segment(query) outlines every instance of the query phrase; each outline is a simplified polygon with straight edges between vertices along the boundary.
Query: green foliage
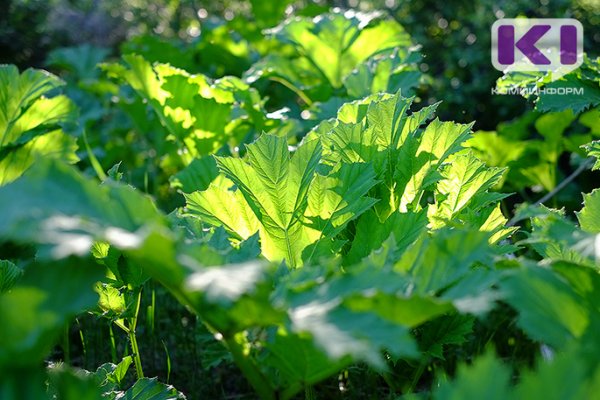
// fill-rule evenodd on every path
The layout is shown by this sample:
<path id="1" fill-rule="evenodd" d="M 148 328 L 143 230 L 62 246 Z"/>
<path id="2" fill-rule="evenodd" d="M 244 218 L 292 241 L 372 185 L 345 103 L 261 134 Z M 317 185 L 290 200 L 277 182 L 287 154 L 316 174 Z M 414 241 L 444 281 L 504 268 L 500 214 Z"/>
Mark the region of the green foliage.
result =
<path id="1" fill-rule="evenodd" d="M 121 62 L 105 62 L 109 52 L 89 45 L 54 51 L 47 63 L 64 71 L 65 95 L 56 94 L 63 81 L 42 71 L 0 67 L 0 368 L 0 398 L 116 399 L 185 398 L 182 392 L 149 377 L 162 372 L 161 358 L 144 350 L 158 343 L 166 358 L 166 382 L 170 383 L 172 334 L 190 330 L 192 339 L 173 360 L 178 373 L 200 352 L 194 370 L 215 377 L 214 394 L 229 384 L 246 389 L 235 380 L 240 372 L 260 398 L 291 399 L 302 395 L 332 398 L 328 385 L 351 390 L 356 398 L 408 395 L 438 398 L 531 398 L 541 393 L 550 398 L 588 398 L 598 390 L 600 350 L 594 337 L 600 323 L 599 233 L 600 191 L 594 187 L 581 197 L 572 189 L 567 211 L 523 203 L 509 223 L 513 204 L 544 188 L 552 196 L 573 177 L 563 181 L 565 154 L 582 174 L 598 156 L 597 61 L 587 59 L 584 67 L 553 83 L 546 77 L 506 76 L 501 85 L 574 85 L 586 88 L 586 96 L 576 99 L 539 96 L 535 111 L 492 131 L 471 133 L 472 125 L 434 119 L 439 102 L 418 108 L 421 98 L 407 97 L 421 82 L 417 49 L 403 27 L 380 12 L 333 11 L 316 17 L 311 7 L 277 25 L 289 3 L 250 2 L 254 19 L 243 28 L 239 19 L 203 27 L 199 40 L 185 43 L 142 36 L 123 44 Z M 89 327 L 69 325 L 75 316 L 105 331 L 109 355 L 83 371 L 69 365 L 87 361 Z M 76 142 L 66 131 L 81 135 L 86 153 L 77 169 Z M 160 315 L 169 292 L 182 315 Z M 519 192 L 515 198 L 495 191 L 502 188 Z M 237 25 L 241 40 L 229 32 Z"/>
<path id="2" fill-rule="evenodd" d="M 585 146 L 585 148 L 590 156 L 594 156 L 597 160 L 593 167 L 593 170 L 597 170 L 600 169 L 600 141 L 594 141 Z"/>
<path id="3" fill-rule="evenodd" d="M 61 129 L 65 124 L 73 122 L 77 113 L 75 105 L 65 95 L 60 95 L 49 98 L 42 96 L 61 86 L 63 82 L 53 75 L 37 70 L 29 69 L 20 74 L 15 66 L 0 65 L 0 186 L 16 179 L 40 157 L 61 159 L 73 163 L 79 160 L 74 151 L 77 149 L 76 141 Z"/>
<path id="4" fill-rule="evenodd" d="M 581 158 L 586 156 L 581 146 L 600 136 L 596 128 L 599 118 L 598 109 L 593 109 L 577 115 L 570 109 L 563 111 L 556 111 L 543 114 L 530 112 L 511 122 L 499 124 L 496 131 L 485 132 L 481 131 L 475 133 L 468 144 L 487 165 L 507 168 L 507 173 L 497 185 L 505 190 L 519 191 L 522 195 L 524 189 L 535 189 L 540 187 L 549 192 L 555 188 L 568 172 L 563 161 L 569 153 L 574 155 L 571 160 L 572 168 L 577 169 L 582 162 Z M 568 206 L 575 209 L 578 205 L 574 198 Z M 572 190 L 570 197 L 576 196 L 577 190 Z"/>
<path id="5" fill-rule="evenodd" d="M 3 344 L 0 348 L 0 369 L 5 370 L 13 368 L 33 367 L 41 363 L 51 350 L 69 318 L 94 305 L 97 300 L 92 286 L 101 276 L 101 268 L 83 263 L 74 259 L 65 259 L 62 263 L 50 264 L 37 263 L 27 267 L 23 275 L 11 290 L 0 295 L 0 321 L 2 325 L 2 334 Z"/>
<path id="6" fill-rule="evenodd" d="M 7 260 L 0 260 L 0 294 L 9 291 L 14 285 L 20 277 L 22 275 L 23 271 L 13 263 Z"/>
<path id="7" fill-rule="evenodd" d="M 108 399 L 113 400 L 117 399 L 140 400 L 150 399 L 163 400 L 179 400 L 187 398 L 171 386 L 161 383 L 155 378 L 144 378 L 137 381 L 130 387 L 125 390 L 119 390 L 123 377 L 132 361 L 127 355 L 119 365 L 105 364 L 101 366 L 94 372 L 69 368 L 63 365 L 52 366 L 49 370 L 49 394 L 54 398 L 66 400 L 87 399 L 91 400 Z"/>
<path id="8" fill-rule="evenodd" d="M 574 399 L 594 397 L 598 386 L 597 379 L 599 372 L 597 364 L 589 365 L 587 361 L 591 358 L 585 351 L 583 346 L 572 345 L 565 352 L 560 353 L 548 360 L 540 362 L 535 371 L 526 371 L 523 375 L 521 381 L 514 387 L 509 386 L 510 371 L 501 361 L 497 359 L 489 352 L 475 361 L 473 365 L 468 367 L 462 366 L 459 370 L 456 381 L 443 383 L 434 393 L 433 398 L 438 399 L 456 399 L 481 397 L 499 399 L 507 398 L 522 399 L 536 398 L 540 396 L 550 399 Z M 564 379 L 564 383 L 558 385 L 555 381 Z"/>
<path id="9" fill-rule="evenodd" d="M 313 18 L 295 17 L 288 19 L 269 31 L 282 46 L 280 52 L 272 52 L 255 64 L 245 75 L 246 82 L 253 83 L 259 79 L 270 79 L 283 85 L 294 92 L 307 106 L 311 106 L 312 113 L 320 119 L 331 117 L 340 105 L 349 100 L 359 99 L 373 93 L 402 91 L 406 96 L 418 85 L 421 74 L 416 66 L 420 58 L 407 33 L 397 22 L 385 18 L 381 12 L 361 13 L 351 11 L 341 12 L 337 11 Z"/>
<path id="10" fill-rule="evenodd" d="M 497 91 L 507 91 L 512 89 L 523 90 L 523 97 L 533 97 L 535 104 L 535 110 L 542 112 L 572 110 L 576 115 L 587 109 L 600 104 L 599 73 L 599 59 L 594 60 L 586 57 L 584 64 L 579 68 L 557 79 L 553 78 L 551 72 L 545 74 L 536 72 L 516 73 L 509 73 L 498 80 Z M 542 89 L 546 89 L 536 94 L 534 89 Z M 567 87 L 571 91 L 565 94 Z M 529 91 L 534 91 L 532 96 Z"/>

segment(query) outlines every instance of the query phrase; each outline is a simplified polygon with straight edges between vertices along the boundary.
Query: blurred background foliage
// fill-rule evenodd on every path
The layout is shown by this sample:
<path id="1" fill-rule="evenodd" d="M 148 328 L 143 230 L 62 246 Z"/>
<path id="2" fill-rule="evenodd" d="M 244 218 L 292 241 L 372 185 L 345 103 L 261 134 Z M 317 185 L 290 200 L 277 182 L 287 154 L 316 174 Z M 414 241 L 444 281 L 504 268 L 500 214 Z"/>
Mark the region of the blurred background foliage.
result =
<path id="1" fill-rule="evenodd" d="M 586 50 L 591 57 L 597 56 L 600 42 L 600 3 L 596 0 L 525 0 L 507 1 L 424 0 L 420 1 L 380 0 L 363 1 L 351 0 L 291 1 L 265 2 L 258 0 L 243 1 L 157 0 L 148 2 L 140 0 L 5 0 L 4 12 L 0 16 L 0 63 L 15 63 L 20 67 L 47 67 L 46 61 L 51 49 L 87 44 L 108 49 L 110 55 L 133 52 L 141 54 L 151 61 L 167 62 L 191 72 L 201 72 L 215 78 L 227 75 L 240 75 L 276 45 L 263 39 L 260 31 L 274 26 L 290 14 L 314 16 L 334 7 L 363 11 L 382 10 L 398 21 L 422 48 L 423 58 L 418 67 L 427 76 L 418 93 L 420 100 L 428 105 L 443 99 L 438 111 L 441 118 L 464 122 L 476 121 L 476 129 L 493 130 L 499 122 L 521 115 L 526 102 L 512 97 L 490 95 L 490 89 L 501 74 L 489 64 L 490 26 L 497 18 L 528 17 L 575 17 L 584 25 Z M 272 88 L 271 98 L 277 99 L 280 88 Z"/>

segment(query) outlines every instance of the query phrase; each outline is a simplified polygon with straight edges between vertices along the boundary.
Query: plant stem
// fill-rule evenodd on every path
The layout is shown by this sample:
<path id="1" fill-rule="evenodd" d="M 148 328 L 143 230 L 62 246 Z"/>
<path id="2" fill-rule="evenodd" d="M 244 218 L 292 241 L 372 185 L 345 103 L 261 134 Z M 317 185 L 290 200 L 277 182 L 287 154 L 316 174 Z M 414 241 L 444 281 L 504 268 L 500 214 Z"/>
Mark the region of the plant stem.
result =
<path id="1" fill-rule="evenodd" d="M 590 158 L 584 162 L 570 175 L 562 181 L 551 191 L 537 201 L 534 205 L 538 205 L 542 204 L 547 201 L 553 197 L 571 182 L 580 174 L 591 166 L 594 160 Z"/>
<path id="2" fill-rule="evenodd" d="M 244 350 L 241 344 L 236 341 L 234 337 L 231 337 L 223 339 L 235 362 L 261 399 L 266 400 L 276 400 L 276 396 L 275 392 L 263 374 L 252 360 L 244 354 Z"/>
<path id="3" fill-rule="evenodd" d="M 133 317 L 129 319 L 129 331 L 128 333 L 130 341 L 134 363 L 136 371 L 137 378 L 140 379 L 144 377 L 139 349 L 136 336 L 136 329 L 141 300 L 141 296 L 142 290 L 140 288 L 136 290 L 137 301 L 135 313 Z"/>
<path id="4" fill-rule="evenodd" d="M 428 360 L 422 360 L 420 363 L 418 368 L 409 387 L 408 392 L 409 393 L 413 393 L 414 391 L 428 364 Z"/>
<path id="5" fill-rule="evenodd" d="M 316 396 L 314 388 L 311 386 L 306 386 L 305 389 L 305 400 L 315 400 L 316 398 Z"/>
<path id="6" fill-rule="evenodd" d="M 551 191 L 534 203 L 533 206 L 537 206 L 546 202 L 552 198 L 565 187 L 570 183 L 578 176 L 593 165 L 594 159 L 590 158 L 585 161 L 572 173 L 562 181 Z M 513 226 L 518 220 L 514 216 L 505 226 Z"/>
<path id="7" fill-rule="evenodd" d="M 117 361 L 116 343 L 114 335 L 114 332 L 112 328 L 112 323 L 109 323 L 109 332 L 111 351 L 111 359 L 114 364 L 117 364 L 118 359 Z"/>
<path id="8" fill-rule="evenodd" d="M 86 131 L 83 128 L 82 135 L 87 154 L 89 158 L 90 163 L 92 167 L 96 173 L 97 177 L 102 181 L 106 180 L 107 176 L 98 160 L 92 150 L 87 139 Z"/>
<path id="9" fill-rule="evenodd" d="M 144 377 L 144 375 L 141 363 L 141 359 L 139 353 L 139 349 L 136 337 L 134 331 L 131 331 L 129 337 L 130 339 L 134 362 L 136 371 L 137 379 L 140 379 Z"/>
<path id="10" fill-rule="evenodd" d="M 276 77 L 270 77 L 270 79 L 281 84 L 289 89 L 295 93 L 303 102 L 309 106 L 313 104 L 312 100 L 300 89 L 294 86 L 293 84 L 282 78 Z"/>
<path id="11" fill-rule="evenodd" d="M 85 361 L 87 358 L 87 351 L 85 338 L 83 332 L 82 328 L 81 330 L 81 325 L 78 319 L 76 319 L 77 325 L 78 325 L 80 340 L 81 340 L 83 355 Z"/>

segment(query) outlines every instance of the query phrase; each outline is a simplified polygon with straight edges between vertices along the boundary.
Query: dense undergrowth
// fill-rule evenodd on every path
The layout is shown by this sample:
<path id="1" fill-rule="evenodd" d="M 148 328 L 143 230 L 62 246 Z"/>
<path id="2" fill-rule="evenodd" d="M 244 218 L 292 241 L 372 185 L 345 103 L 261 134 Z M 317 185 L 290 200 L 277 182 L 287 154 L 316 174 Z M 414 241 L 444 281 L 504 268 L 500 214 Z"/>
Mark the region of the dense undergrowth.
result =
<path id="1" fill-rule="evenodd" d="M 425 102 L 419 95 L 429 83 L 420 70 L 421 51 L 401 25 L 385 14 L 335 10 L 318 16 L 293 16 L 261 34 L 259 30 L 237 42 L 215 28 L 192 50 L 146 36 L 125 42 L 119 59 L 89 45 L 52 51 L 47 66 L 62 77 L 40 70 L 0 65 L 0 334 L 0 398 L 113 399 L 232 398 L 405 398 L 592 399 L 600 393 L 600 274 L 600 191 L 598 182 L 600 163 L 600 60 L 587 57 L 584 66 L 553 83 L 544 75 L 505 75 L 497 87 L 583 87 L 585 95 L 530 98 L 535 108 L 491 131 L 473 131 L 473 125 L 436 119 L 437 102 Z M 257 55 L 244 71 L 234 69 L 243 52 Z M 210 55 L 199 63 L 189 54 Z"/>

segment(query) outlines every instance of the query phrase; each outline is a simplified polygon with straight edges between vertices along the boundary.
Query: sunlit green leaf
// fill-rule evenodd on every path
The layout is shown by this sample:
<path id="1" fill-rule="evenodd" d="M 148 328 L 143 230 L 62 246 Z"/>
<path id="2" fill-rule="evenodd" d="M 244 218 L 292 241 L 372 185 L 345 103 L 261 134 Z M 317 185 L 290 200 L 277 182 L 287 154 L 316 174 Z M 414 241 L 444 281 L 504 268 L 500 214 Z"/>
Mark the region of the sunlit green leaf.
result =
<path id="1" fill-rule="evenodd" d="M 595 234 L 600 234 L 600 189 L 596 189 L 589 194 L 584 194 L 584 206 L 577 216 L 581 227 L 584 231 Z"/>

